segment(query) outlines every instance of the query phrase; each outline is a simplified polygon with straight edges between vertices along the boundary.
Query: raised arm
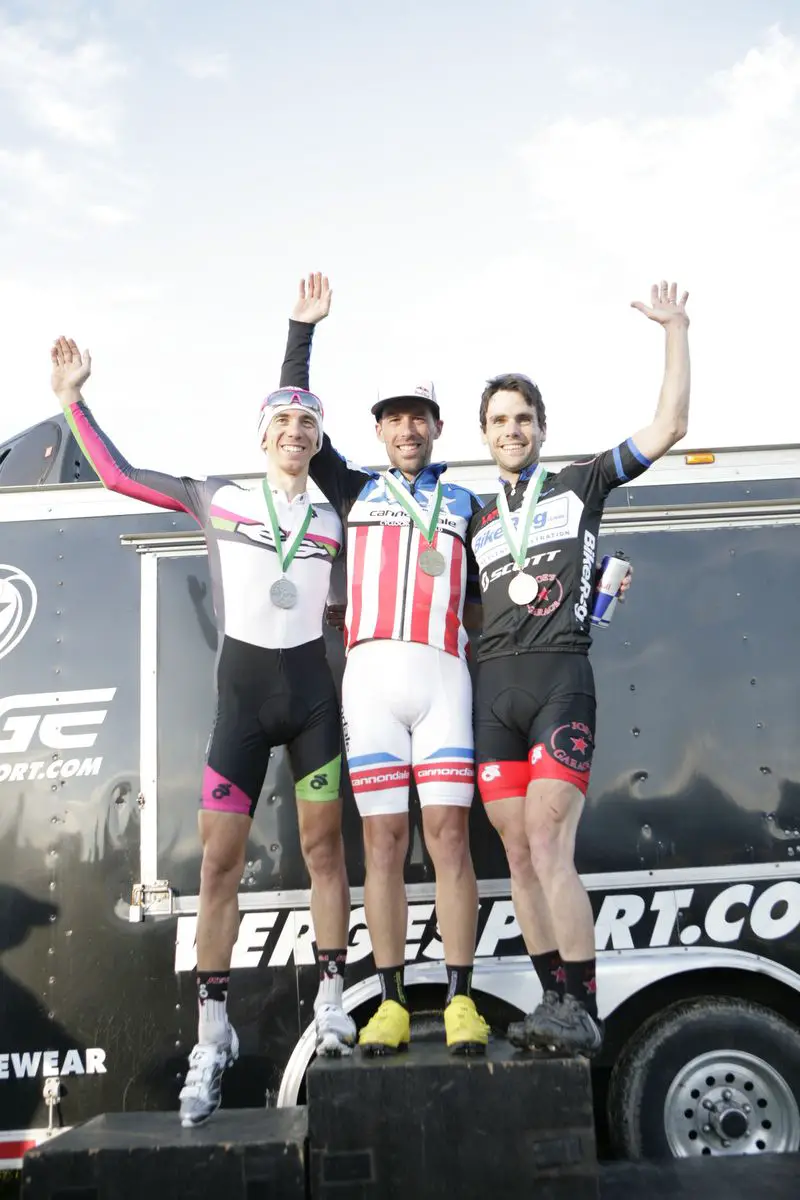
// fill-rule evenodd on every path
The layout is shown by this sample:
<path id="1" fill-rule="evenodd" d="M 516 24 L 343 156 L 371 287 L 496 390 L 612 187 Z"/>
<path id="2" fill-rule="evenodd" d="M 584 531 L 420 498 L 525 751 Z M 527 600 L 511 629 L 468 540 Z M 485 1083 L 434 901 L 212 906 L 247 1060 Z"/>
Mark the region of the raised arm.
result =
<path id="1" fill-rule="evenodd" d="M 297 299 L 291 314 L 285 356 L 281 371 L 280 387 L 297 387 L 308 391 L 310 384 L 310 355 L 315 325 L 329 315 L 332 293 L 328 279 L 319 272 L 300 281 Z"/>
<path id="2" fill-rule="evenodd" d="M 175 511 L 186 511 L 202 523 L 204 496 L 201 482 L 187 477 L 179 478 L 159 472 L 133 468 L 99 427 L 83 398 L 81 388 L 91 375 L 91 357 L 88 350 L 81 353 L 74 340 L 61 337 L 54 342 L 51 352 L 51 385 L 63 408 L 67 420 L 82 450 L 106 488 L 145 502 Z"/>
<path id="3" fill-rule="evenodd" d="M 298 295 L 290 318 L 288 339 L 280 380 L 280 387 L 310 388 L 310 356 L 313 333 L 316 325 L 328 316 L 331 307 L 332 293 L 328 278 L 318 272 L 300 281 Z M 322 449 L 312 457 L 309 467 L 310 476 L 345 522 L 350 508 L 371 474 L 346 461 L 333 447 L 328 435 L 324 433 Z"/>
<path id="4" fill-rule="evenodd" d="M 635 434 L 632 440 L 637 450 L 651 462 L 662 456 L 687 434 L 690 391 L 690 360 L 688 334 L 689 318 L 685 309 L 688 293 L 684 292 L 681 299 L 677 301 L 677 284 L 663 281 L 652 287 L 650 307 L 639 301 L 631 303 L 633 307 L 664 328 L 666 341 L 665 371 L 655 416 L 650 424 Z"/>

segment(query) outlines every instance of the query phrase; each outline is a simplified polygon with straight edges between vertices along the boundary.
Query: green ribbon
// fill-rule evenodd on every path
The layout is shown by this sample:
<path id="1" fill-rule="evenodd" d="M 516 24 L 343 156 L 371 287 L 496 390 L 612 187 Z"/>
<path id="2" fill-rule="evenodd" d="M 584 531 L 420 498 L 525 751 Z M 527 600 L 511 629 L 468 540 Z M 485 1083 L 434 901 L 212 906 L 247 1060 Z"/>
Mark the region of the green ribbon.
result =
<path id="1" fill-rule="evenodd" d="M 262 482 L 262 487 L 270 519 L 276 550 L 281 571 L 285 574 L 306 534 L 312 519 L 313 511 L 311 504 L 308 505 L 304 518 L 297 532 L 287 540 L 285 547 L 281 537 L 281 531 L 276 508 L 269 483 L 265 478 Z"/>
<path id="2" fill-rule="evenodd" d="M 395 480 L 388 472 L 384 472 L 383 476 L 389 489 L 397 501 L 420 531 L 427 543 L 431 544 L 437 527 L 442 501 L 442 489 L 440 481 L 437 481 L 433 496 L 432 511 L 429 507 L 430 517 L 427 521 L 421 507 L 411 493 Z"/>
<path id="3" fill-rule="evenodd" d="M 527 554 L 529 537 L 537 502 L 547 475 L 544 467 L 538 464 L 528 483 L 522 505 L 519 511 L 519 519 L 515 530 L 504 487 L 499 490 L 497 497 L 498 513 L 504 536 L 515 564 L 520 571 L 524 566 Z"/>

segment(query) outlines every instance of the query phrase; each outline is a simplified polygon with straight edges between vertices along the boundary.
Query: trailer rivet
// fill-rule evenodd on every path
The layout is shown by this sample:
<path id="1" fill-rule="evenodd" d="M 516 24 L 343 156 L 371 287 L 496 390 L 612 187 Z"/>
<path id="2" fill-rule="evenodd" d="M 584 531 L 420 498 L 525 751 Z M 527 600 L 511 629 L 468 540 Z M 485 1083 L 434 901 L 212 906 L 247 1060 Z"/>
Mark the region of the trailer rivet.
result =
<path id="1" fill-rule="evenodd" d="M 632 729 L 632 733 L 634 737 L 638 737 L 639 736 L 641 731 L 638 727 L 633 727 Z"/>
<path id="2" fill-rule="evenodd" d="M 767 766 L 761 766 L 759 769 L 761 773 L 766 775 L 771 774 L 771 769 Z"/>
<path id="3" fill-rule="evenodd" d="M 54 891 L 56 889 L 56 885 L 55 881 L 51 881 L 49 884 L 49 889 L 50 891 Z"/>

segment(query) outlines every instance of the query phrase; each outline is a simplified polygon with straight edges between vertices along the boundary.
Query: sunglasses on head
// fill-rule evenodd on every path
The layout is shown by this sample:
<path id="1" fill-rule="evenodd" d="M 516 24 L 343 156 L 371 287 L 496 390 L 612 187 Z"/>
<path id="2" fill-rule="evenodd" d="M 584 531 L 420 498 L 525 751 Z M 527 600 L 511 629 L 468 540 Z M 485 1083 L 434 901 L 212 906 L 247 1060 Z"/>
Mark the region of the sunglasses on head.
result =
<path id="1" fill-rule="evenodd" d="M 322 421 L 323 417 L 323 407 L 319 398 L 309 391 L 296 388 L 282 388 L 268 395 L 261 405 L 261 413 L 270 408 L 289 408 L 293 406 L 314 412 Z"/>

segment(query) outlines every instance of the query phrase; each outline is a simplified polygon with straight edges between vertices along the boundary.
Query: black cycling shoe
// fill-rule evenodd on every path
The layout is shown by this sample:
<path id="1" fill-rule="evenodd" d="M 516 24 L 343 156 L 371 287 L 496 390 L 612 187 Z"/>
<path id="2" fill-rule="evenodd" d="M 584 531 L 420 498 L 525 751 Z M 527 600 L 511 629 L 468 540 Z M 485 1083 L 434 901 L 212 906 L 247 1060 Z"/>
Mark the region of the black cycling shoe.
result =
<path id="1" fill-rule="evenodd" d="M 532 1013 L 526 1015 L 522 1021 L 509 1023 L 507 1034 L 508 1041 L 518 1049 L 534 1049 L 540 1044 L 534 1034 L 542 1015 L 559 1006 L 560 1000 L 557 992 L 548 990 L 544 994 L 541 1002 Z"/>
<path id="2" fill-rule="evenodd" d="M 541 1006 L 532 1016 L 530 1024 L 530 1034 L 533 1044 L 564 1052 L 592 1056 L 600 1050 L 603 1042 L 603 1023 L 592 1017 L 574 996 L 567 995 L 555 1006 Z"/>

